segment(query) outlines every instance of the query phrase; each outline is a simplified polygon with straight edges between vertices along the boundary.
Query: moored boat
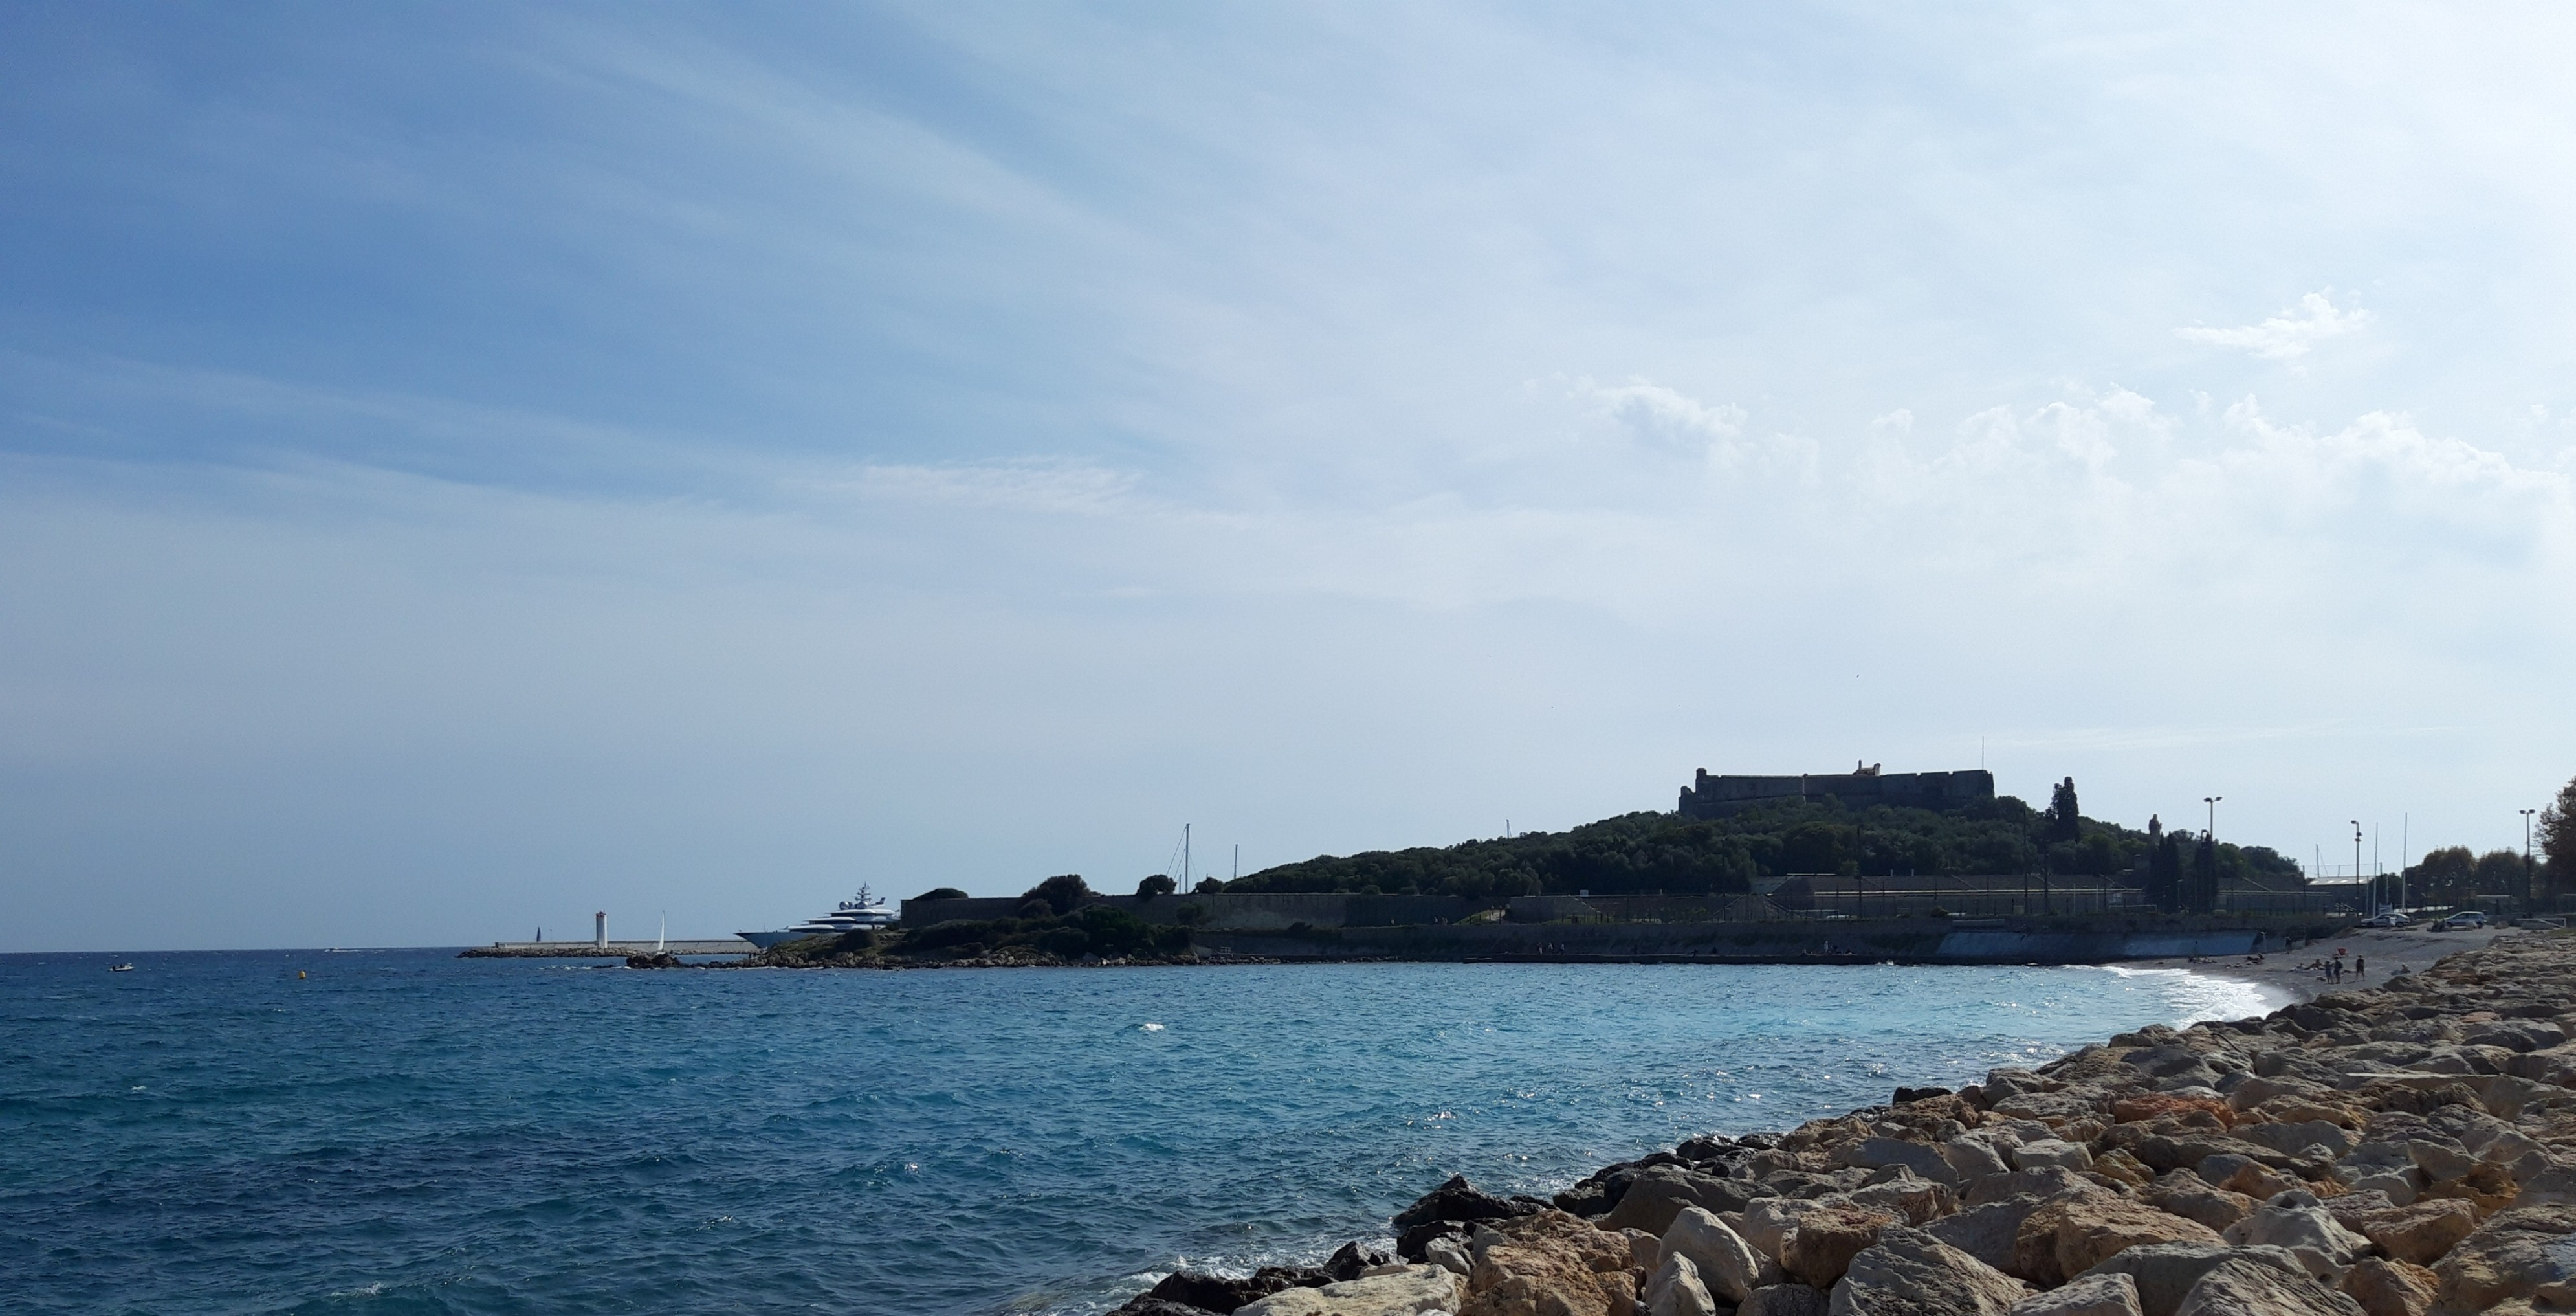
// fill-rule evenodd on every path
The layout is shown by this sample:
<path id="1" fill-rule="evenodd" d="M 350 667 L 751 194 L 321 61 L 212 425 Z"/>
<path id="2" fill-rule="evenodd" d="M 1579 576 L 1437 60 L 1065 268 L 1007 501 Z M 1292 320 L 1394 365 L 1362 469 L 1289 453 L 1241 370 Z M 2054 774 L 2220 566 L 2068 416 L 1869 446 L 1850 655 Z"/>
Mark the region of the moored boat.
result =
<path id="1" fill-rule="evenodd" d="M 767 931 L 743 931 L 736 934 L 761 949 L 808 937 L 845 934 L 857 930 L 888 927 L 896 921 L 896 913 L 880 898 L 873 897 L 868 887 L 863 884 L 854 898 L 840 902 L 832 912 L 787 928 Z"/>

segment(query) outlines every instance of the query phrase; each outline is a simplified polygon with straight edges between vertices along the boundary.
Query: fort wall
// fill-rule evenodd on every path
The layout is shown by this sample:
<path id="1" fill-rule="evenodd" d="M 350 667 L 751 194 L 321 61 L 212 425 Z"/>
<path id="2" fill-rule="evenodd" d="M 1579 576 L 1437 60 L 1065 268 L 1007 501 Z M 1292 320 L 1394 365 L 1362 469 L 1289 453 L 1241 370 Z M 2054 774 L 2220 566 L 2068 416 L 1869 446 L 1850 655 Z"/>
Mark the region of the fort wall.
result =
<path id="1" fill-rule="evenodd" d="M 1781 801 L 1834 797 L 1850 808 L 1866 808 L 1874 805 L 1947 811 L 1994 799 L 1993 774 L 1982 769 L 1919 773 L 1880 774 L 1874 770 L 1840 774 L 1805 774 L 1793 776 L 1711 775 L 1703 769 L 1696 771 L 1694 784 L 1680 791 L 1678 814 L 1692 818 L 1722 817 L 1750 806 Z"/>

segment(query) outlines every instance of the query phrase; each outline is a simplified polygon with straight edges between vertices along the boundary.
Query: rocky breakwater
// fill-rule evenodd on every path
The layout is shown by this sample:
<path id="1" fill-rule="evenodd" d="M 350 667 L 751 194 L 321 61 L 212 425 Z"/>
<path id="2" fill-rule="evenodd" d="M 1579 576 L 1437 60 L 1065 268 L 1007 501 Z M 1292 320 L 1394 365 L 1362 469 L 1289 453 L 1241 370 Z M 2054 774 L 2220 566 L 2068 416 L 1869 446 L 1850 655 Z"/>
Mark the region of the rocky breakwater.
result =
<path id="1" fill-rule="evenodd" d="M 1120 1310 L 1127 1316 L 1425 1316 L 1966 1316 L 2412 1316 L 2576 1310 L 2576 978 L 2576 939 L 2514 938 L 2369 990 L 2331 994 L 2257 1020 L 2138 1030 L 2032 1070 L 2000 1068 L 1961 1092 L 1899 1089 L 1894 1102 L 1775 1135 L 1709 1136 L 1598 1172 L 1549 1201 L 1489 1196 L 1454 1178 L 1393 1219 L 1395 1257 L 1353 1242 L 1318 1271 L 1266 1270 L 1249 1281 L 1176 1274 Z"/>

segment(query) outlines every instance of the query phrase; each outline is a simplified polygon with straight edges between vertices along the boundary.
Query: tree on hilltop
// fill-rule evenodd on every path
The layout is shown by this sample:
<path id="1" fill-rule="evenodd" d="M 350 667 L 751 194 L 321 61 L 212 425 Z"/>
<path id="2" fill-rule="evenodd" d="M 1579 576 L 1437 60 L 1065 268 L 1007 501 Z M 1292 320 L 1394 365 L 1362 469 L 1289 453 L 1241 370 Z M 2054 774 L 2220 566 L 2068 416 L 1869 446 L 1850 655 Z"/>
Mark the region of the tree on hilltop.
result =
<path id="1" fill-rule="evenodd" d="M 2576 878 L 2576 779 L 2571 779 L 2542 811 L 2539 817 L 2540 830 L 2538 844 L 2546 859 L 2553 882 L 2563 886 Z"/>
<path id="2" fill-rule="evenodd" d="M 2053 788 L 2051 804 L 2046 812 L 2045 838 L 2050 842 L 2075 842 L 2081 840 L 2080 811 L 2075 784 L 2070 776 Z"/>
<path id="3" fill-rule="evenodd" d="M 1145 877 L 1139 883 L 1135 894 L 1140 897 L 1149 897 L 1174 894 L 1178 885 L 1173 877 L 1163 874 L 1153 874 Z"/>
<path id="4" fill-rule="evenodd" d="M 1047 878 L 1024 894 L 1024 900 L 1044 901 L 1057 915 L 1066 914 L 1093 895 L 1079 874 L 1067 874 Z"/>

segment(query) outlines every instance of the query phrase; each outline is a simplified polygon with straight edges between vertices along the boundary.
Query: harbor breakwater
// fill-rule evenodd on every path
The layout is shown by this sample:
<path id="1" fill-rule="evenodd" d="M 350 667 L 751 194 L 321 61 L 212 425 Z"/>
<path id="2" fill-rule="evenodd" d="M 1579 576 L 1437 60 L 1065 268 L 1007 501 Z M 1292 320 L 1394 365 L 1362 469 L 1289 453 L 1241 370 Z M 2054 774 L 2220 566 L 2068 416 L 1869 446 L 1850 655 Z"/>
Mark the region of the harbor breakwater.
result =
<path id="1" fill-rule="evenodd" d="M 1392 1218 L 1389 1239 L 1352 1241 L 1320 1268 L 1268 1267 L 1247 1278 L 1175 1273 L 1118 1309 L 1120 1316 L 1879 1316 L 2455 1316 L 2476 1312 L 2544 1313 L 2576 1306 L 2576 940 L 2553 935 L 2508 937 L 2366 990 L 2335 992 L 2254 1019 L 2138 1029 L 2032 1069 L 1999 1068 L 1960 1090 L 1898 1089 L 1892 1102 L 1774 1134 L 1708 1135 L 1598 1171 L 1550 1199 L 1491 1196 L 1453 1178 Z"/>

